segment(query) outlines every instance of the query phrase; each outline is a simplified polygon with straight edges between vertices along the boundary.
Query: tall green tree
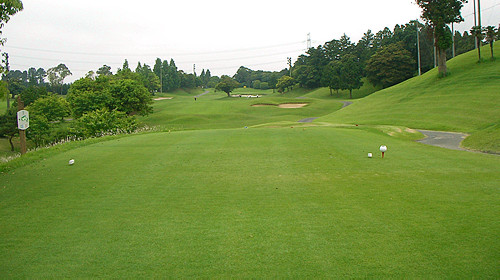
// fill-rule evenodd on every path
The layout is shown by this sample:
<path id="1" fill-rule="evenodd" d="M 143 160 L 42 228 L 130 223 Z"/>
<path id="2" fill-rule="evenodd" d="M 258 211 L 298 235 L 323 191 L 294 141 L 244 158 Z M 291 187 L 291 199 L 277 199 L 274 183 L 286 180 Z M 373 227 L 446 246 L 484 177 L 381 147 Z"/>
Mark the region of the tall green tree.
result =
<path id="1" fill-rule="evenodd" d="M 71 71 L 69 70 L 65 64 L 62 63 L 57 66 L 49 69 L 48 68 L 47 73 L 48 79 L 52 86 L 60 86 L 61 88 L 61 92 L 60 92 L 62 95 L 62 87 L 64 80 L 67 76 L 72 75 Z"/>
<path id="2" fill-rule="evenodd" d="M 285 75 L 281 77 L 280 77 L 277 82 L 276 87 L 278 90 L 278 92 L 283 93 L 289 89 L 293 88 L 295 81 L 292 77 Z"/>
<path id="3" fill-rule="evenodd" d="M 414 76 L 414 67 L 415 63 L 410 52 L 402 47 L 402 42 L 398 43 L 394 43 L 381 48 L 367 61 L 366 69 L 365 70 L 369 81 L 374 85 L 380 85 L 385 88 L 394 85 Z"/>
<path id="4" fill-rule="evenodd" d="M 497 41 L 499 30 L 494 26 L 489 26 L 485 27 L 485 37 L 486 41 L 490 44 L 491 59 L 494 59 L 493 48 L 493 44 L 496 39 Z"/>
<path id="5" fill-rule="evenodd" d="M 23 89 L 23 90 L 20 94 L 20 96 L 24 104 L 24 106 L 28 106 L 36 101 L 37 99 L 45 97 L 49 95 L 49 92 L 48 92 L 46 87 L 42 86 L 30 86 L 30 87 Z"/>
<path id="6" fill-rule="evenodd" d="M 140 80 L 150 93 L 154 94 L 156 92 L 161 89 L 160 80 L 151 69 L 149 65 L 145 64 L 143 65 L 139 62 L 137 67 L 135 71 L 139 76 Z"/>
<path id="7" fill-rule="evenodd" d="M 252 81 L 252 70 L 246 67 L 242 66 L 240 67 L 239 67 L 236 73 L 233 77 L 233 78 L 243 86 L 251 87 Z"/>
<path id="8" fill-rule="evenodd" d="M 107 65 L 104 65 L 98 69 L 96 73 L 97 75 L 102 76 L 111 76 L 112 74 L 111 67 Z"/>
<path id="9" fill-rule="evenodd" d="M 235 89 L 240 86 L 240 82 L 239 84 L 237 81 L 230 77 L 225 75 L 223 75 L 218 83 L 215 88 L 217 90 L 224 91 L 230 98 L 230 93 Z"/>
<path id="10" fill-rule="evenodd" d="M 342 64 L 340 78 L 341 76 L 342 89 L 349 90 L 351 100 L 352 98 L 352 89 L 359 89 L 363 85 L 362 78 L 362 68 L 358 58 L 351 54 L 348 54 L 342 58 L 341 62 Z"/>
<path id="11" fill-rule="evenodd" d="M 481 43 L 484 38 L 484 28 L 480 26 L 473 26 L 470 31 L 473 36 L 475 37 L 478 44 L 477 51 L 478 49 L 478 62 L 481 62 Z"/>
<path id="12" fill-rule="evenodd" d="M 438 70 L 441 76 L 446 76 L 447 72 L 446 59 L 446 51 L 452 44 L 452 37 L 447 24 L 456 23 L 463 21 L 460 10 L 467 1 L 468 0 L 415 0 L 422 10 L 422 17 L 426 23 L 432 26 L 433 29 L 435 45 L 437 49 L 438 59 Z"/>
<path id="13" fill-rule="evenodd" d="M 358 42 L 355 47 L 355 52 L 357 57 L 359 57 L 362 64 L 363 66 L 369 58 L 373 55 L 376 49 L 374 43 L 375 39 L 375 35 L 373 34 L 371 30 L 367 30 L 362 37 Z"/>
<path id="14" fill-rule="evenodd" d="M 333 90 L 334 90 L 338 93 L 339 91 L 342 87 L 341 72 L 342 68 L 342 64 L 340 60 L 334 60 L 329 63 L 325 68 L 324 81 L 324 85 L 328 86 L 330 91 L 330 94 L 333 95 Z"/>
<path id="15" fill-rule="evenodd" d="M 181 81 L 180 76 L 180 72 L 179 74 L 178 69 L 173 59 L 171 59 L 169 65 L 169 70 L 168 74 L 171 78 L 171 86 L 170 90 L 174 90 L 180 88 Z"/>
<path id="16" fill-rule="evenodd" d="M 154 73 L 158 78 L 160 82 L 160 92 L 163 92 L 163 81 L 162 68 L 162 64 L 163 64 L 161 59 L 159 58 L 157 58 L 153 67 L 153 71 Z"/>

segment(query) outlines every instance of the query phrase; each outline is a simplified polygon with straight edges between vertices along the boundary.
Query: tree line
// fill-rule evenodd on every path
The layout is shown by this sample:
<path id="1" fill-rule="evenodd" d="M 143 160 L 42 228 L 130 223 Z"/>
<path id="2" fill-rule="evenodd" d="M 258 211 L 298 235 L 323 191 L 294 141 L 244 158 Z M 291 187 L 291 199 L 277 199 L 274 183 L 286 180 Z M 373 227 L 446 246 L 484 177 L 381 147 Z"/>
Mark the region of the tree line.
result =
<path id="1" fill-rule="evenodd" d="M 372 84 L 387 87 L 398 83 L 416 75 L 418 71 L 417 31 L 419 32 L 418 41 L 420 48 L 420 69 L 423 73 L 435 67 L 434 43 L 432 26 L 415 21 L 400 25 L 396 25 L 392 30 L 387 27 L 375 33 L 370 30 L 366 31 L 357 43 L 352 43 L 350 37 L 344 34 L 338 39 L 331 40 L 322 45 L 308 49 L 305 54 L 301 55 L 294 64 L 292 68 L 292 77 L 304 88 L 328 87 L 332 90 L 346 89 L 351 90 L 360 87 L 361 78 L 366 77 Z M 462 34 L 456 30 L 455 35 L 455 56 L 474 49 L 474 36 L 466 31 Z M 452 48 L 445 51 L 449 53 L 448 57 L 452 57 Z"/>

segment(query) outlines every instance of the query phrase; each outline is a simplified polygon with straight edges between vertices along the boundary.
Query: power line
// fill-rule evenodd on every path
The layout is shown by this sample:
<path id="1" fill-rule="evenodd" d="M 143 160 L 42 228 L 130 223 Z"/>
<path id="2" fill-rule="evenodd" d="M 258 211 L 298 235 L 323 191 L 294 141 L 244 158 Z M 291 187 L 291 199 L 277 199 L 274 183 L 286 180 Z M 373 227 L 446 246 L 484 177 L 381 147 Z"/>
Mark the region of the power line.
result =
<path id="1" fill-rule="evenodd" d="M 245 67 L 248 66 L 250 67 L 255 66 L 268 65 L 280 63 L 283 63 L 282 59 L 277 61 L 267 62 L 262 63 L 250 64 L 246 64 Z M 243 65 L 235 65 L 231 66 L 213 67 L 209 67 L 205 69 L 216 70 L 225 69 L 236 68 L 241 66 Z M 32 65 L 25 65 L 23 64 L 11 63 L 17 67 L 24 67 L 28 68 L 35 67 Z M 87 73 L 90 70 L 88 69 L 76 69 L 72 68 L 71 71 L 75 71 Z"/>
<path id="2" fill-rule="evenodd" d="M 128 56 L 132 57 L 137 56 L 158 56 L 158 53 L 125 54 L 109 53 L 100 53 L 80 52 L 76 52 L 57 50 L 42 49 L 34 48 L 30 48 L 18 46 L 13 46 L 9 45 L 8 48 L 24 50 L 43 52 L 62 54 L 84 55 L 95 56 L 122 56 L 120 57 Z M 305 41 L 297 41 L 299 42 L 294 42 L 274 45 L 248 48 L 223 50 L 214 51 L 194 52 L 174 52 L 168 55 L 170 56 L 175 55 L 179 56 L 183 55 L 187 56 L 194 55 L 218 54 L 223 53 L 229 53 L 258 50 L 287 46 L 301 44 Z"/>
<path id="3" fill-rule="evenodd" d="M 482 12 L 486 11 L 500 5 L 500 3 L 499 3 L 497 4 L 496 4 L 487 8 L 483 9 L 481 9 Z M 463 16 L 464 18 L 474 15 L 474 13 L 471 13 Z"/>
<path id="4" fill-rule="evenodd" d="M 301 49 L 294 50 L 283 52 L 279 52 L 259 55 L 247 56 L 242 57 L 224 58 L 220 59 L 202 60 L 183 61 L 181 60 L 177 62 L 179 63 L 187 64 L 200 63 L 218 62 L 225 61 L 229 61 L 242 60 L 258 58 L 268 57 L 285 54 L 289 54 L 293 52 L 298 52 L 303 50 Z M 59 62 L 63 61 L 66 63 L 92 64 L 97 63 L 101 63 L 101 61 L 92 61 L 70 60 L 58 58 L 56 59 L 51 58 L 33 57 L 28 56 L 16 55 L 14 53 L 13 57 L 18 58 L 37 60 Z M 121 62 L 111 62 L 117 64 Z"/>

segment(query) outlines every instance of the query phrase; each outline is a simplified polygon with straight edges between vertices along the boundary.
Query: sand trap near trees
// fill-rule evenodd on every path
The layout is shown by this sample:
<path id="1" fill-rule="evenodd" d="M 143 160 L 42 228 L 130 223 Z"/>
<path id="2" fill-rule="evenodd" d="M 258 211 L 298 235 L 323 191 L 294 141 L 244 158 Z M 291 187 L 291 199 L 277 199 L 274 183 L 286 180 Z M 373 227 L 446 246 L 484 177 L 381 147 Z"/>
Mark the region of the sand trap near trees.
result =
<path id="1" fill-rule="evenodd" d="M 169 100 L 174 98 L 172 97 L 161 97 L 153 99 L 156 101 L 163 100 Z"/>
<path id="2" fill-rule="evenodd" d="M 255 107 L 260 107 L 273 106 L 281 108 L 300 108 L 305 106 L 309 104 L 305 103 L 284 103 L 282 104 L 277 105 L 273 104 L 255 104 L 250 106 Z"/>

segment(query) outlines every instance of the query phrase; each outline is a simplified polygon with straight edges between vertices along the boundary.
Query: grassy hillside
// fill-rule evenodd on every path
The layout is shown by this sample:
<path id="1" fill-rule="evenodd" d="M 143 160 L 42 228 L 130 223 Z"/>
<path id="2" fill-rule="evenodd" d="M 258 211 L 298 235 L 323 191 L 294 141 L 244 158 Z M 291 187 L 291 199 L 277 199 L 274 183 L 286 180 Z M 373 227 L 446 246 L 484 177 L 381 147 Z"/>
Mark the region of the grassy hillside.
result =
<path id="1" fill-rule="evenodd" d="M 356 102 L 352 105 L 344 109 L 326 116 L 317 121 L 325 121 L 337 123 L 382 124 L 401 125 L 413 128 L 465 132 L 473 135 L 466 143 L 473 146 L 478 144 L 475 139 L 483 138 L 476 135 L 487 135 L 489 144 L 482 149 L 500 152 L 500 134 L 498 128 L 500 121 L 500 60 L 493 61 L 486 59 L 481 63 L 477 63 L 477 53 L 473 51 L 454 58 L 448 62 L 449 76 L 445 78 L 438 78 L 437 69 L 433 69 L 420 77 L 416 77 L 397 85 L 377 92 Z M 495 53 L 500 54 L 500 45 L 496 44 Z M 484 46 L 483 54 L 487 54 L 488 46 Z"/>
<path id="2" fill-rule="evenodd" d="M 0 175 L 0 270 L 5 278 L 364 278 L 404 278 L 410 275 L 416 278 L 498 278 L 499 227 L 497 221 L 500 214 L 498 180 L 499 157 L 437 148 L 398 139 L 360 128 L 331 128 L 327 127 L 293 128 L 276 128 L 184 131 L 125 137 L 48 155 L 50 151 L 41 151 L 44 158 Z M 376 152 L 381 143 L 390 147 L 384 160 Z M 77 160 L 74 166 L 67 166 L 70 158 Z M 365 156 L 372 151 L 376 157 L 370 159 Z"/>

